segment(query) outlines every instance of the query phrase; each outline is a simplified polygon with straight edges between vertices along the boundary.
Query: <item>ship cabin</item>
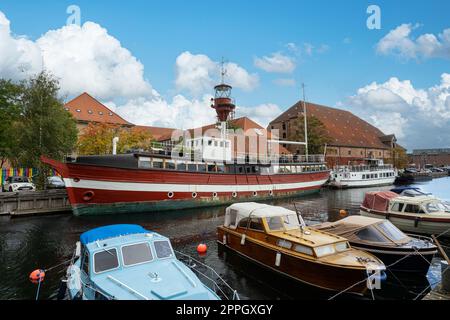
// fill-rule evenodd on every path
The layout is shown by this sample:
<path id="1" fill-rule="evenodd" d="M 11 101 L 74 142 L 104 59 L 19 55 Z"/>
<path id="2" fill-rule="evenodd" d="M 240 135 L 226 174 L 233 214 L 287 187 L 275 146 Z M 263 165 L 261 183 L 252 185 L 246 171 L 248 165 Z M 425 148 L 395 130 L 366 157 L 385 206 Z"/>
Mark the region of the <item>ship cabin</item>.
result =
<path id="1" fill-rule="evenodd" d="M 351 250 L 348 240 L 342 237 L 318 230 L 307 227 L 304 223 L 302 218 L 295 212 L 282 207 L 272 206 L 264 204 L 251 202 L 245 203 L 236 203 L 227 208 L 225 217 L 224 228 L 241 235 L 241 244 L 249 238 L 260 241 L 266 245 L 288 253 L 308 259 L 322 259 L 326 260 L 333 259 L 339 254 Z M 222 240 L 226 243 L 226 238 Z"/>

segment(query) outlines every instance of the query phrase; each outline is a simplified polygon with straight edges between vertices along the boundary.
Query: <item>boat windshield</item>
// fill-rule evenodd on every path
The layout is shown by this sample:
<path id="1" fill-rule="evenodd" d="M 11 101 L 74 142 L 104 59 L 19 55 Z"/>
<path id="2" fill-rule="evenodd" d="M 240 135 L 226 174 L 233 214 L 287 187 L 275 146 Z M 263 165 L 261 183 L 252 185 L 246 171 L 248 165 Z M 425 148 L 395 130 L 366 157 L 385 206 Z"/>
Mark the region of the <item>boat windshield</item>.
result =
<path id="1" fill-rule="evenodd" d="M 143 263 L 151 261 L 153 259 L 151 251 L 149 244 L 146 242 L 144 243 L 140 243 L 131 245 L 123 246 L 122 249 L 123 262 L 125 266 L 129 266 Z"/>
<path id="2" fill-rule="evenodd" d="M 117 251 L 114 247 L 113 249 L 110 249 L 98 252 L 94 254 L 94 271 L 95 273 L 99 273 L 107 271 L 118 268 L 119 266 Z"/>
<path id="3" fill-rule="evenodd" d="M 389 221 L 386 220 L 376 226 L 381 229 L 384 234 L 394 241 L 399 241 L 404 239 L 408 237 L 406 235 L 396 227 Z"/>
<path id="4" fill-rule="evenodd" d="M 357 237 L 361 239 L 361 240 L 373 242 L 386 242 L 388 241 L 379 230 L 372 226 L 369 226 L 355 233 Z"/>
<path id="5" fill-rule="evenodd" d="M 299 228 L 299 224 L 298 219 L 295 214 L 290 215 L 282 216 L 267 217 L 266 220 L 268 226 L 271 231 L 283 231 L 297 229 Z"/>
<path id="6" fill-rule="evenodd" d="M 450 209 L 450 208 L 443 203 L 441 202 L 432 202 L 425 205 L 426 211 L 429 213 L 442 212 L 449 211 Z"/>

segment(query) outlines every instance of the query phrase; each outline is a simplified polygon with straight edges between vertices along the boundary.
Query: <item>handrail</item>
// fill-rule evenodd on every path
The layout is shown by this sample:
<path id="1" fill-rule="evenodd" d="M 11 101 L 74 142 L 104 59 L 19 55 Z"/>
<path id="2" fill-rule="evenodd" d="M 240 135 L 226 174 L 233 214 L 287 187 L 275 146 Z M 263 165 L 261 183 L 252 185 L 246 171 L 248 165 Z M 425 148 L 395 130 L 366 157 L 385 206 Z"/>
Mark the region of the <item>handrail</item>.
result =
<path id="1" fill-rule="evenodd" d="M 176 250 L 173 251 L 182 258 L 187 259 L 187 263 L 185 263 L 191 270 L 203 276 L 213 284 L 213 289 L 216 294 L 218 289 L 225 299 L 230 300 L 240 300 L 239 296 L 236 290 L 231 287 L 214 269 L 198 260 L 188 255 Z M 195 264 L 193 266 L 192 262 L 193 262 L 205 268 L 212 273 L 210 277 L 205 273 L 195 267 Z M 229 290 L 232 295 L 231 297 L 226 293 L 224 291 L 221 287 L 217 282 L 218 281 Z M 180 259 L 181 262 L 185 262 L 184 261 Z M 212 278 L 216 278 L 216 280 Z"/>
<path id="2" fill-rule="evenodd" d="M 130 292 L 133 294 L 138 296 L 139 297 L 144 299 L 145 300 L 151 300 L 151 299 L 145 296 L 127 285 L 115 278 L 110 275 L 106 277 L 120 286 L 125 288 Z"/>

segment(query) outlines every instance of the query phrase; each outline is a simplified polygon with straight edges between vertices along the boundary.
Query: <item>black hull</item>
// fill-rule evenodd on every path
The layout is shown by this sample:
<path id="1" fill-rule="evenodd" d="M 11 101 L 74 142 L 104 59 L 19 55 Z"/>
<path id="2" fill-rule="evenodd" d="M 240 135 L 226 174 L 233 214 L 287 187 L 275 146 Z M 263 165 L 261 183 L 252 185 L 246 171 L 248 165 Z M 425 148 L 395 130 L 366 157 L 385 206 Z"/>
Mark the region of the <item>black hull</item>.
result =
<path id="1" fill-rule="evenodd" d="M 393 248 L 394 249 L 387 248 L 384 250 L 380 250 L 380 248 L 375 249 L 363 246 L 352 244 L 352 247 L 367 251 L 382 260 L 386 267 L 386 269 L 395 272 L 409 272 L 414 273 L 421 274 L 425 276 L 429 270 L 430 264 L 434 256 L 435 252 L 428 250 L 424 251 L 418 250 L 421 254 L 417 254 L 414 250 L 407 251 Z"/>

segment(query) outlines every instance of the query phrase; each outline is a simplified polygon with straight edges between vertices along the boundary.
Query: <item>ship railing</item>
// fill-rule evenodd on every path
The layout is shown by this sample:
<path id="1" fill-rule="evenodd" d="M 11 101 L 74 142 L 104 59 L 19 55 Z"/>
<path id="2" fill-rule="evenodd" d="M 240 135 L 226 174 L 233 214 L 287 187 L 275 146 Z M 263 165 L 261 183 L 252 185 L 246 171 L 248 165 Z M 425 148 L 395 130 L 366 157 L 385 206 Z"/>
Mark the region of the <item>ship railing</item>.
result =
<path id="1" fill-rule="evenodd" d="M 202 282 L 218 295 L 222 300 L 240 300 L 239 294 L 212 268 L 198 260 L 188 255 L 174 249 L 178 259 L 191 269 L 199 278 Z"/>
<path id="2" fill-rule="evenodd" d="M 393 166 L 388 164 L 389 165 L 374 166 L 362 165 L 342 166 L 336 166 L 332 169 L 336 172 L 353 172 L 374 171 L 393 170 L 394 168 Z"/>
<path id="3" fill-rule="evenodd" d="M 256 162 L 265 163 L 281 163 L 279 164 L 286 163 L 325 163 L 325 158 L 323 154 L 315 155 L 291 155 L 269 154 L 243 153 L 239 152 L 235 154 L 235 159 L 239 161 L 244 161 L 250 163 L 258 163 Z"/>

